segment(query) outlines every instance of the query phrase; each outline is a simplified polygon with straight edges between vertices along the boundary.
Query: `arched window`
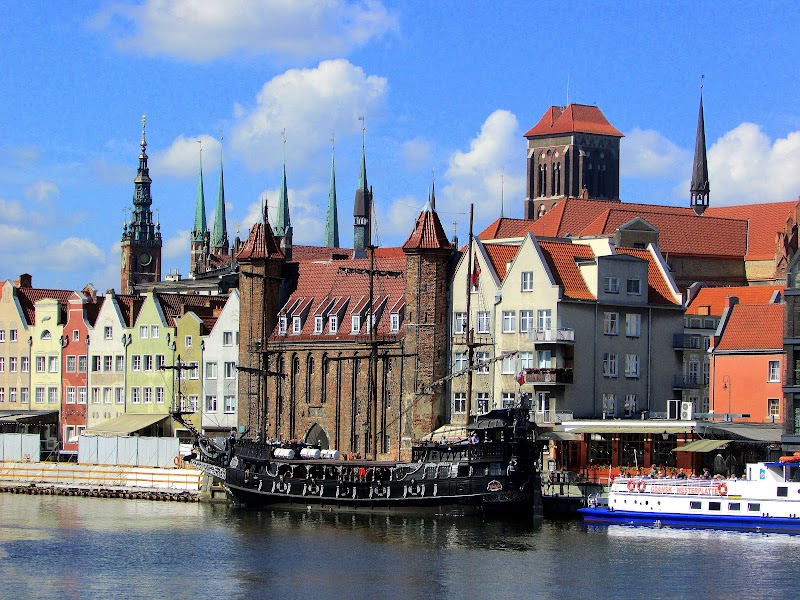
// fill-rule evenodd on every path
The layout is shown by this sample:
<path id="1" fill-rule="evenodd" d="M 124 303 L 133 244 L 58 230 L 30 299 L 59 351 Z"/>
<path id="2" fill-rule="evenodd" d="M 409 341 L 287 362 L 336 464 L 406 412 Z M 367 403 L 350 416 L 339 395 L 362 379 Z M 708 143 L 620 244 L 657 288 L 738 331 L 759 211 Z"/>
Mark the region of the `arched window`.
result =
<path id="1" fill-rule="evenodd" d="M 313 356 L 309 356 L 307 360 L 306 378 L 305 387 L 305 400 L 306 404 L 310 404 L 312 402 L 313 394 L 312 395 L 313 383 L 314 369 L 315 365 Z"/>
<path id="2" fill-rule="evenodd" d="M 48 330 L 44 330 L 41 334 L 40 339 L 44 340 L 48 340 L 52 339 L 52 335 L 50 331 Z"/>
<path id="3" fill-rule="evenodd" d="M 322 404 L 326 403 L 327 399 L 327 393 L 328 381 L 330 370 L 330 362 L 328 358 L 327 354 L 323 354 L 322 361 L 322 372 L 321 399 Z"/>

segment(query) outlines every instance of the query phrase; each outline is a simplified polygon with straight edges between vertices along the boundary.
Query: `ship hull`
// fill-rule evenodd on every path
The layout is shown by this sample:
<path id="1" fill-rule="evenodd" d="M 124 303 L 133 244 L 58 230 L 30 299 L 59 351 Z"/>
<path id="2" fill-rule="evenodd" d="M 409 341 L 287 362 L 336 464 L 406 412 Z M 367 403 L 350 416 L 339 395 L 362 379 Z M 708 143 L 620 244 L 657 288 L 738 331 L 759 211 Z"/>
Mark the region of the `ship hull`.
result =
<path id="1" fill-rule="evenodd" d="M 680 527 L 681 528 L 704 528 L 749 531 L 768 531 L 777 532 L 800 533 L 800 518 L 795 518 L 754 516 L 750 517 L 742 517 L 707 515 L 698 515 L 675 513 L 643 513 L 632 511 L 609 510 L 606 506 L 596 508 L 585 508 L 578 510 L 586 523 Z"/>

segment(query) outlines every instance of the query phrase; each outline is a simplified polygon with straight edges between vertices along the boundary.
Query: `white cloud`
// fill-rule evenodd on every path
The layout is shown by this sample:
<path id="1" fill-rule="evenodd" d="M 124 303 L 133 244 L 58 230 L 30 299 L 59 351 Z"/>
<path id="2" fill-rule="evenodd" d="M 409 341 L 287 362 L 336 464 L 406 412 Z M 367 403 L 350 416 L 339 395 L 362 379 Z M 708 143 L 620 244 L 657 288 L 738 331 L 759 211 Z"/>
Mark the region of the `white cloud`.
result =
<path id="1" fill-rule="evenodd" d="M 178 230 L 173 237 L 167 239 L 163 242 L 162 249 L 162 259 L 165 261 L 179 259 L 189 261 L 190 255 L 190 232 L 187 230 Z"/>
<path id="2" fill-rule="evenodd" d="M 379 229 L 378 234 L 380 244 L 402 245 L 411 233 L 416 219 L 425 204 L 425 199 L 412 196 L 404 196 L 393 200 L 389 205 L 377 205 L 376 209 L 378 213 L 377 220 Z"/>
<path id="3" fill-rule="evenodd" d="M 330 134 L 353 133 L 361 129 L 357 117 L 362 114 L 372 115 L 379 112 L 386 98 L 388 84 L 385 78 L 373 75 L 367 76 L 362 69 L 343 59 L 323 61 L 314 69 L 291 69 L 267 82 L 256 97 L 257 105 L 251 110 L 243 112 L 232 134 L 232 145 L 250 168 L 257 169 L 280 161 L 282 156 L 281 131 L 285 129 L 288 140 L 286 147 L 287 162 L 301 165 L 313 160 L 323 150 L 329 147 Z"/>
<path id="4" fill-rule="evenodd" d="M 432 145 L 430 141 L 420 137 L 416 137 L 403 143 L 401 147 L 401 154 L 405 161 L 408 168 L 416 171 L 430 167 L 431 161 Z"/>
<path id="5" fill-rule="evenodd" d="M 60 190 L 56 184 L 48 181 L 38 181 L 26 187 L 25 194 L 27 198 L 39 203 L 44 203 L 49 202 L 50 199 L 59 195 L 60 194 Z"/>
<path id="6" fill-rule="evenodd" d="M 98 266 L 105 262 L 105 254 L 91 241 L 85 238 L 69 237 L 60 241 L 46 245 L 37 255 L 35 261 L 39 268 L 53 270 L 61 272 L 79 271 Z"/>
<path id="7" fill-rule="evenodd" d="M 448 182 L 441 193 L 437 192 L 437 211 L 441 217 L 448 212 L 460 215 L 457 219 L 464 224 L 468 223 L 469 204 L 474 202 L 475 222 L 490 222 L 500 216 L 501 192 L 504 198 L 504 214 L 508 216 L 519 212 L 524 196 L 525 184 L 524 163 L 519 157 L 524 155 L 524 142 L 519 134 L 517 120 L 514 114 L 506 110 L 497 110 L 486 119 L 478 135 L 470 141 L 469 152 L 457 151 L 451 155 L 445 177 Z M 466 227 L 458 227 L 463 232 Z"/>
<path id="8" fill-rule="evenodd" d="M 800 153 L 800 131 L 790 132 L 786 137 L 772 140 L 755 123 L 743 123 L 720 138 L 708 151 L 709 176 L 712 205 L 784 201 L 796 199 L 800 193 L 800 171 L 797 167 L 797 158 Z M 682 188 L 689 190 L 689 177 Z"/>
<path id="9" fill-rule="evenodd" d="M 297 189 L 291 187 L 287 189 L 291 222 L 293 230 L 293 244 L 306 245 L 321 245 L 323 241 L 328 197 L 328 188 L 320 184 L 313 184 L 307 187 Z M 242 239 L 246 239 L 250 228 L 254 223 L 262 221 L 262 210 L 264 198 L 268 198 L 269 221 L 273 227 L 277 220 L 277 208 L 280 191 L 276 188 L 261 193 L 258 200 L 249 204 L 246 215 L 242 221 L 242 230 L 239 235 Z"/>
<path id="10" fill-rule="evenodd" d="M 621 153 L 620 166 L 621 176 L 654 178 L 652 177 L 669 177 L 673 176 L 685 167 L 687 163 L 691 164 L 692 157 L 690 153 L 676 145 L 657 131 L 635 128 L 624 137 L 621 142 Z"/>
<path id="11" fill-rule="evenodd" d="M 96 15 L 92 25 L 105 29 L 112 28 L 117 36 L 119 45 L 152 55 L 164 54 L 175 58 L 201 62 L 238 53 L 248 55 L 269 54 L 303 58 L 343 55 L 396 28 L 396 18 L 378 1 L 355 2 L 343 0 L 295 0 L 288 2 L 284 0 L 147 0 L 138 6 L 113 5 Z"/>
<path id="12" fill-rule="evenodd" d="M 27 216 L 20 202 L 16 200 L 6 200 L 0 198 L 0 219 L 9 222 L 20 222 L 25 220 Z"/>
<path id="13" fill-rule="evenodd" d="M 18 253 L 20 248 L 34 248 L 39 237 L 34 231 L 18 226 L 0 223 L 0 249 L 5 253 Z"/>
<path id="14" fill-rule="evenodd" d="M 199 156 L 201 141 L 206 172 L 210 160 L 219 161 L 220 141 L 210 135 L 204 134 L 195 137 L 178 136 L 166 150 L 154 152 L 151 161 L 158 165 L 159 173 L 180 177 L 197 176 L 199 168 Z"/>

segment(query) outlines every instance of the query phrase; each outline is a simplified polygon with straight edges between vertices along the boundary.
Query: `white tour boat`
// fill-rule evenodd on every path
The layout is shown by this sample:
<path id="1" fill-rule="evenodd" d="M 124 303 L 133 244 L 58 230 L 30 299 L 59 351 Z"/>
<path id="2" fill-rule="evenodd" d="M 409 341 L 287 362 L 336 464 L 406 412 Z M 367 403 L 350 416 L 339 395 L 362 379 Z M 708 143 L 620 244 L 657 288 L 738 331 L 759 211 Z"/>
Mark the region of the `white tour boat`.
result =
<path id="1" fill-rule="evenodd" d="M 786 457 L 781 461 L 747 464 L 745 478 L 709 479 L 682 479 L 639 477 L 617 477 L 611 485 L 607 498 L 590 498 L 589 506 L 579 510 L 586 522 L 659 525 L 668 526 L 723 528 L 727 529 L 800 531 L 800 456 Z"/>

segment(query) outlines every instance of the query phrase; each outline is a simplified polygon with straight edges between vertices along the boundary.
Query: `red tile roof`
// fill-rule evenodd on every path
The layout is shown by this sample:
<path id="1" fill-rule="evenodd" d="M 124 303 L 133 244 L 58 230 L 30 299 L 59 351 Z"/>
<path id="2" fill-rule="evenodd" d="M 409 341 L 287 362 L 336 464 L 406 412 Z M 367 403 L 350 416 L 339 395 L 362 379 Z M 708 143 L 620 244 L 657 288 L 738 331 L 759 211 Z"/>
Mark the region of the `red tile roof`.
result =
<path id="1" fill-rule="evenodd" d="M 121 295 L 115 295 L 124 322 L 126 326 L 131 327 L 135 322 L 138 316 L 138 314 L 144 302 L 145 297 L 137 295 Z M 107 295 L 105 300 L 110 302 L 111 296 Z"/>
<path id="2" fill-rule="evenodd" d="M 768 304 L 776 291 L 783 293 L 785 286 L 778 286 L 772 285 L 769 286 L 708 287 L 702 287 L 686 309 L 686 314 L 721 316 L 728 305 L 728 298 L 735 295 L 742 304 Z"/>
<path id="3" fill-rule="evenodd" d="M 576 104 L 571 104 L 565 107 L 551 106 L 536 125 L 523 135 L 527 138 L 568 133 L 584 133 L 597 134 L 616 137 L 623 137 L 623 134 L 611 125 L 598 107 Z"/>
<path id="4" fill-rule="evenodd" d="M 237 255 L 237 260 L 245 260 L 257 258 L 273 258 L 278 259 L 285 258 L 276 241 L 271 226 L 267 223 L 256 223 L 252 227 L 248 238 Z"/>
<path id="5" fill-rule="evenodd" d="M 289 308 L 294 312 L 301 308 L 308 308 L 300 335 L 292 333 L 292 323 L 290 318 L 286 336 L 279 336 L 276 329 L 269 338 L 274 341 L 281 340 L 288 342 L 300 340 L 332 340 L 365 342 L 367 329 L 362 325 L 360 336 L 351 334 L 351 313 L 359 306 L 365 306 L 369 297 L 369 276 L 365 273 L 344 272 L 339 269 L 369 269 L 370 259 L 353 259 L 344 263 L 336 261 L 331 263 L 309 262 L 299 263 L 297 286 L 280 312 L 284 315 Z M 390 319 L 389 312 L 392 307 L 402 307 L 405 290 L 405 258 L 384 258 L 376 255 L 375 269 L 401 273 L 398 277 L 380 276 L 374 278 L 373 293 L 377 316 L 380 305 L 384 307 L 378 322 L 377 335 L 383 337 L 402 337 L 402 326 L 399 332 L 389 332 Z M 338 309 L 347 304 L 337 334 L 330 335 L 326 321 L 323 334 L 314 334 L 314 316 L 333 306 Z"/>
<path id="6" fill-rule="evenodd" d="M 73 292 L 72 290 L 45 289 L 41 288 L 16 288 L 16 294 L 19 300 L 20 305 L 23 311 L 23 315 L 29 325 L 33 325 L 35 320 L 35 303 L 44 299 L 54 299 L 59 301 L 62 305 L 66 305 Z"/>
<path id="7" fill-rule="evenodd" d="M 596 299 L 589 290 L 576 264 L 576 259 L 592 259 L 596 257 L 588 245 L 567 242 L 545 241 L 540 241 L 539 244 L 542 250 L 543 254 L 558 285 L 562 286 L 564 297 L 576 299 Z"/>
<path id="8" fill-rule="evenodd" d="M 215 309 L 221 309 L 227 300 L 228 296 L 218 295 L 209 295 L 166 293 L 159 292 L 155 294 L 157 300 L 160 304 L 167 321 L 170 326 L 175 326 L 175 319 L 180 316 L 188 312 L 194 312 L 199 316 L 213 316 Z"/>
<path id="9" fill-rule="evenodd" d="M 775 237 L 777 232 L 784 231 L 789 218 L 794 224 L 800 202 L 796 201 L 752 204 L 731 206 L 709 207 L 705 214 L 709 216 L 745 220 L 749 220 L 747 260 L 772 260 L 775 256 Z"/>
<path id="10" fill-rule="evenodd" d="M 633 256 L 648 261 L 648 304 L 663 305 L 667 304 L 671 305 L 680 306 L 682 302 L 680 294 L 674 295 L 668 280 L 659 267 L 657 259 L 649 249 L 617 248 L 615 253 Z"/>
<path id="11" fill-rule="evenodd" d="M 297 261 L 324 260 L 343 260 L 352 258 L 353 250 L 346 248 L 336 248 L 321 246 L 314 246 L 292 245 L 292 260 Z"/>
<path id="12" fill-rule="evenodd" d="M 500 244 L 484 244 L 483 246 L 489 258 L 491 264 L 500 281 L 505 280 L 507 264 L 512 261 L 519 251 L 520 247 L 516 245 Z"/>
<path id="13" fill-rule="evenodd" d="M 432 210 L 429 204 L 419 213 L 413 230 L 403 246 L 403 250 L 408 250 L 435 249 L 448 251 L 452 250 L 453 245 L 447 238 L 440 221 L 436 212 Z"/>
<path id="14" fill-rule="evenodd" d="M 782 351 L 783 341 L 784 304 L 738 304 L 733 307 L 715 350 L 723 351 L 730 350 L 767 350 L 777 352 Z"/>

